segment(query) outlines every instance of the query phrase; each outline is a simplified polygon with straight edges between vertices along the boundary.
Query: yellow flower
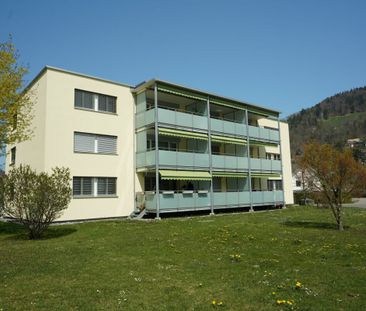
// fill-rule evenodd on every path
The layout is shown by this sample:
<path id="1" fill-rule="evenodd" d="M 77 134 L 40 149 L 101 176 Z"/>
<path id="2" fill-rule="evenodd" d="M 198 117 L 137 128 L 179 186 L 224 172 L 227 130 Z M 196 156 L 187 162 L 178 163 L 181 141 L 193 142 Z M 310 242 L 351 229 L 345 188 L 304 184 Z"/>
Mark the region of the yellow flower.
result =
<path id="1" fill-rule="evenodd" d="M 272 295 L 276 295 L 276 292 L 272 292 Z"/>
<path id="2" fill-rule="evenodd" d="M 297 289 L 299 289 L 303 286 L 302 285 L 301 283 L 297 281 L 295 285 L 296 290 Z"/>
<path id="3" fill-rule="evenodd" d="M 221 300 L 218 304 L 219 306 L 223 305 L 223 302 Z"/>
<path id="4" fill-rule="evenodd" d="M 214 305 L 216 305 L 216 300 L 213 300 L 212 303 Z"/>

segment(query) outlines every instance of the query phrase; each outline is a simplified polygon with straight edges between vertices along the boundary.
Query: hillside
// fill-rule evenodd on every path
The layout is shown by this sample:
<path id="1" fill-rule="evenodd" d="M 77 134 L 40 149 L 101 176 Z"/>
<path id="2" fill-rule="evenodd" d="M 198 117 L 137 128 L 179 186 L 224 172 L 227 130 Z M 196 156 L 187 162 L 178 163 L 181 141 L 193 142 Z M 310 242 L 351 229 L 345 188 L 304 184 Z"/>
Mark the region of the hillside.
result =
<path id="1" fill-rule="evenodd" d="M 366 87 L 362 87 L 353 89 L 349 91 L 339 93 L 324 100 L 311 108 L 301 110 L 301 111 L 288 117 L 287 122 L 289 123 L 291 147 L 291 151 L 292 159 L 296 155 L 301 154 L 302 150 L 302 144 L 314 139 L 323 143 L 328 143 L 336 147 L 343 147 L 347 139 L 359 137 L 361 138 L 366 137 Z"/>

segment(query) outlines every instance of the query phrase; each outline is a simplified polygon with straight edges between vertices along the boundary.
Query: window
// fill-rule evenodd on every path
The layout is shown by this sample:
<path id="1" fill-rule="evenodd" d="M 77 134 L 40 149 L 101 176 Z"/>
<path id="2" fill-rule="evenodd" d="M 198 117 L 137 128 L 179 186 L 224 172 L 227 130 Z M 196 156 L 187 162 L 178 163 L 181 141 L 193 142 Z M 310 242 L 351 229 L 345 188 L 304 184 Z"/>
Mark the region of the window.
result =
<path id="1" fill-rule="evenodd" d="M 272 153 L 266 153 L 266 159 L 273 160 L 280 160 L 280 154 Z"/>
<path id="2" fill-rule="evenodd" d="M 267 187 L 269 191 L 280 190 L 282 190 L 282 180 L 267 180 Z"/>
<path id="3" fill-rule="evenodd" d="M 14 148 L 11 148 L 11 154 L 10 165 L 14 165 L 16 160 L 16 147 L 12 147 Z"/>
<path id="4" fill-rule="evenodd" d="M 116 113 L 116 97 L 97 93 L 94 93 L 82 90 L 75 89 L 75 99 L 74 106 L 78 108 L 88 109 L 97 111 L 113 113 Z"/>
<path id="5" fill-rule="evenodd" d="M 97 194 L 98 196 L 107 195 L 116 195 L 116 178 L 106 177 L 98 177 L 97 180 Z"/>
<path id="6" fill-rule="evenodd" d="M 226 180 L 226 188 L 227 192 L 237 192 L 244 191 L 246 180 L 242 178 L 233 178 L 227 177 Z"/>
<path id="7" fill-rule="evenodd" d="M 73 195 L 76 196 L 92 196 L 94 192 L 93 189 L 93 185 L 92 178 L 90 177 L 74 177 L 73 180 Z"/>
<path id="8" fill-rule="evenodd" d="M 113 177 L 73 177 L 73 196 L 86 196 L 90 197 L 109 196 L 116 196 L 116 182 L 117 178 Z"/>
<path id="9" fill-rule="evenodd" d="M 113 154 L 117 153 L 117 136 L 101 135 L 88 133 L 74 132 L 74 152 L 90 153 Z"/>
<path id="10" fill-rule="evenodd" d="M 301 181 L 300 180 L 296 180 L 296 187 L 301 187 Z"/>

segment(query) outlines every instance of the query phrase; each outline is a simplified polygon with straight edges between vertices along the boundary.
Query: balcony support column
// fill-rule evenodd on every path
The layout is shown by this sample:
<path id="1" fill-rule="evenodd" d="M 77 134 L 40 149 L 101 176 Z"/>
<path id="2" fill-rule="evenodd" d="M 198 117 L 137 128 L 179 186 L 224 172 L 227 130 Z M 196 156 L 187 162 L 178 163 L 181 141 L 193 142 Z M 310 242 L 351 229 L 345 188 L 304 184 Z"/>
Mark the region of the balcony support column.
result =
<path id="1" fill-rule="evenodd" d="M 252 212 L 254 211 L 253 206 L 252 191 L 251 172 L 251 165 L 250 148 L 249 129 L 249 122 L 248 115 L 248 111 L 246 108 L 245 113 L 246 130 L 247 134 L 247 149 L 248 167 L 248 180 L 250 204 L 250 212 Z"/>
<path id="2" fill-rule="evenodd" d="M 212 172 L 213 174 L 212 165 L 212 158 L 211 139 L 211 127 L 210 108 L 210 101 L 208 96 L 207 101 L 207 108 L 208 128 L 208 141 L 209 161 L 209 169 L 211 177 L 210 188 L 210 211 L 211 209 L 210 215 L 214 215 L 213 195 L 213 181 Z"/>
<path id="3" fill-rule="evenodd" d="M 156 83 L 155 82 L 154 89 L 154 96 L 155 122 L 154 120 L 155 128 L 155 133 L 154 131 L 155 137 L 155 174 L 156 184 L 155 188 L 156 204 L 156 218 L 154 219 L 160 220 L 160 200 L 159 169 L 159 148 L 158 133 L 159 135 L 158 126 L 158 88 Z"/>
<path id="4" fill-rule="evenodd" d="M 281 133 L 280 122 L 279 115 L 277 119 L 277 120 L 279 136 L 279 145 L 280 161 L 281 169 L 282 183 L 283 201 L 283 209 L 285 209 L 286 208 L 285 203 L 284 183 L 283 166 L 283 157 L 281 143 L 282 142 L 281 137 Z"/>

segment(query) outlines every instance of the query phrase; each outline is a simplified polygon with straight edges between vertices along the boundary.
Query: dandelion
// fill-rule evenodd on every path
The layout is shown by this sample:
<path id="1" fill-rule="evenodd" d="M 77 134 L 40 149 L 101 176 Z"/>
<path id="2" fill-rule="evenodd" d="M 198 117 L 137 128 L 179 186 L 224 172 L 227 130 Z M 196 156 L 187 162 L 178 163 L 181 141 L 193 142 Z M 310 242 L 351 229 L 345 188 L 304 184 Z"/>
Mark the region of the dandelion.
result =
<path id="1" fill-rule="evenodd" d="M 216 300 L 213 300 L 212 303 L 212 305 L 216 305 L 217 301 L 216 303 Z"/>
<path id="2" fill-rule="evenodd" d="M 232 261 L 240 261 L 241 259 L 241 255 L 239 254 L 231 254 L 230 257 Z"/>
<path id="3" fill-rule="evenodd" d="M 297 281 L 295 285 L 296 290 L 297 289 L 299 289 L 303 286 L 302 285 L 301 283 Z"/>

